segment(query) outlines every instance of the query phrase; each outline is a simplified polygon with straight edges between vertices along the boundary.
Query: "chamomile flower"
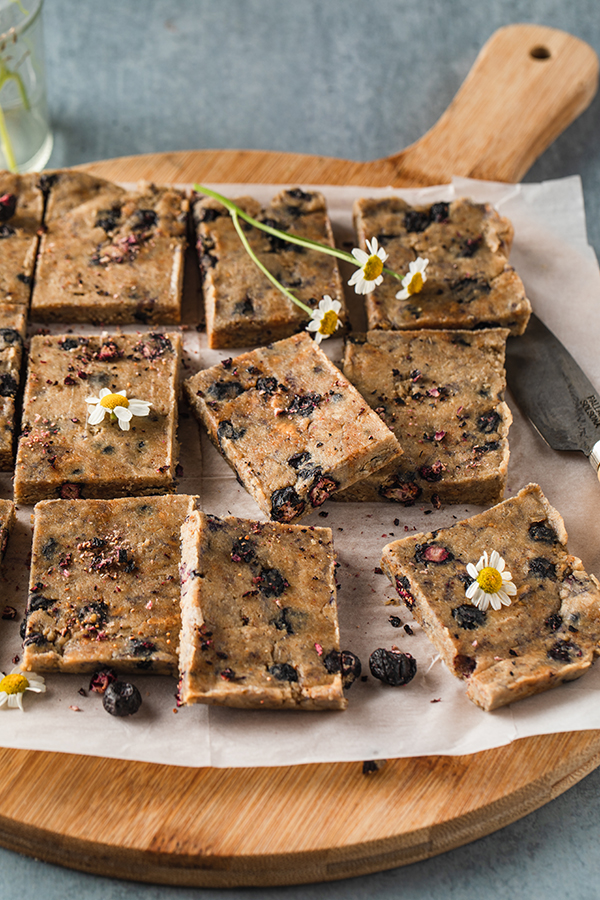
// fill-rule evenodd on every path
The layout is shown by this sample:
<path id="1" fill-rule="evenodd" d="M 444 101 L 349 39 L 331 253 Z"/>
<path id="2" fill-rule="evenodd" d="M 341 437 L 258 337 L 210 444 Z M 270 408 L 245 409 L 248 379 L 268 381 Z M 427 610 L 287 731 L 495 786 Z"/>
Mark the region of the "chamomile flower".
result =
<path id="1" fill-rule="evenodd" d="M 467 566 L 467 573 L 474 579 L 465 592 L 467 597 L 473 605 L 484 611 L 491 605 L 493 609 L 498 610 L 511 604 L 511 597 L 517 595 L 517 589 L 513 582 L 511 573 L 505 570 L 505 560 L 494 549 L 489 556 L 486 550 L 475 565 L 470 562 Z"/>
<path id="2" fill-rule="evenodd" d="M 341 307 L 340 301 L 331 299 L 330 295 L 324 295 L 317 308 L 312 313 L 311 318 L 307 326 L 306 330 L 314 332 L 314 340 L 319 345 L 323 339 L 332 335 L 341 325 L 339 314 Z"/>
<path id="3" fill-rule="evenodd" d="M 0 707 L 5 705 L 9 708 L 18 708 L 23 712 L 23 694 L 27 691 L 32 691 L 38 693 L 46 691 L 46 685 L 43 677 L 30 672 L 24 673 L 19 669 L 14 669 L 9 675 L 5 676 L 0 672 Z"/>
<path id="4" fill-rule="evenodd" d="M 415 261 L 411 261 L 409 265 L 409 273 L 403 277 L 401 283 L 403 289 L 396 294 L 396 299 L 405 300 L 414 294 L 419 293 L 422 289 L 427 278 L 425 271 L 429 262 L 427 258 L 418 257 Z"/>
<path id="5" fill-rule="evenodd" d="M 130 421 L 133 416 L 148 416 L 151 404 L 146 401 L 135 399 L 127 400 L 126 391 L 120 391 L 113 393 L 106 388 L 101 388 L 98 397 L 88 397 L 85 402 L 93 405 L 88 417 L 88 424 L 97 425 L 102 422 L 107 411 L 112 419 L 116 418 L 121 429 L 125 431 L 130 430 Z"/>
<path id="6" fill-rule="evenodd" d="M 354 287 L 357 294 L 367 294 L 373 291 L 383 280 L 383 265 L 388 256 L 384 248 L 378 246 L 377 238 L 373 237 L 367 244 L 368 253 L 359 248 L 354 248 L 351 253 L 360 266 L 353 274 L 347 284 Z"/>

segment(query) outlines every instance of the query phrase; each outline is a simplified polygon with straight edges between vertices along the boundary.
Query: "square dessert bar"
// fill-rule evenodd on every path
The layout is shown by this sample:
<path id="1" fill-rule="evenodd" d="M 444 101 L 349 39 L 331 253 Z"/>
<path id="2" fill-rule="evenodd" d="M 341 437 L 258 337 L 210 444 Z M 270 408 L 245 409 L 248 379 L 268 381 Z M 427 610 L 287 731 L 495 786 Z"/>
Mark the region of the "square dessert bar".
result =
<path id="1" fill-rule="evenodd" d="M 25 337 L 27 319 L 26 306 L 18 304 L 0 303 L 0 470 L 8 470 L 12 468 L 14 460 L 15 416 L 16 412 L 15 399 L 19 389 L 23 355 L 23 342 Z"/>
<path id="2" fill-rule="evenodd" d="M 344 491 L 343 499 L 397 501 L 410 506 L 417 500 L 488 504 L 497 502 L 503 497 L 509 457 L 507 434 L 513 417 L 503 398 L 505 387 L 504 356 L 508 329 L 490 329 L 478 331 L 375 331 L 349 337 L 345 350 L 344 373 L 395 434 L 402 446 L 402 457 Z"/>
<path id="3" fill-rule="evenodd" d="M 410 262 L 419 257 L 428 258 L 427 279 L 422 290 L 405 300 L 396 300 L 396 294 L 401 288 L 400 282 L 389 277 L 366 298 L 369 329 L 410 329 L 437 328 L 470 329 L 484 327 L 508 327 L 513 335 L 524 333 L 531 311 L 522 281 L 507 261 L 514 231 L 509 220 L 501 216 L 488 204 L 476 204 L 466 198 L 415 209 L 400 198 L 386 198 L 381 200 L 361 199 L 354 206 L 355 223 L 361 247 L 374 235 L 389 255 L 385 265 L 399 274 L 408 274 Z"/>
<path id="4" fill-rule="evenodd" d="M 267 343 L 284 338 L 302 329 L 308 321 L 307 315 L 271 284 L 248 255 L 242 244 L 227 210 L 216 200 L 201 197 L 192 204 L 204 292 L 208 345 L 213 348 L 241 347 Z M 273 275 L 300 300 L 315 308 L 325 294 L 342 303 L 341 318 L 345 319 L 344 296 L 336 258 L 310 250 L 270 235 L 242 222 L 250 244 L 260 260 Z M 334 240 L 324 198 L 320 193 L 293 188 L 275 196 L 268 207 L 263 209 L 255 199 L 245 197 L 234 201 L 248 214 L 272 227 L 333 246 Z"/>
<path id="5" fill-rule="evenodd" d="M 39 321 L 88 322 L 102 324 L 116 323 L 167 324 L 180 322 L 182 285 L 188 202 L 179 190 L 146 184 L 133 193 L 82 172 L 59 172 L 46 176 L 50 189 L 45 219 L 45 232 L 41 241 L 31 308 L 32 318 Z"/>
<path id="6" fill-rule="evenodd" d="M 153 332 L 141 335 L 87 336 L 68 335 L 36 336 L 32 337 L 24 401 L 22 431 L 18 446 L 15 477 L 15 498 L 18 503 L 31 504 L 43 499 L 100 498 L 159 493 L 173 490 L 178 449 L 177 439 L 178 366 L 181 349 L 180 335 Z M 150 402 L 148 416 L 133 416 L 129 430 L 123 430 L 107 409 L 104 419 L 97 425 L 89 424 L 88 413 L 96 407 L 85 402 L 88 397 L 98 397 L 103 389 L 111 394 L 125 391 L 127 398 Z"/>
<path id="7" fill-rule="evenodd" d="M 42 222 L 44 203 L 44 195 L 39 183 L 41 179 L 37 174 L 20 175 L 2 171 L 0 175 L 0 303 L 20 304 L 27 309 L 29 303 L 38 243 Z"/>
<path id="8" fill-rule="evenodd" d="M 260 348 L 200 372 L 186 381 L 183 385 L 193 412 L 206 426 L 209 436 L 266 515 L 279 522 L 292 522 L 319 506 L 333 493 L 365 477 L 401 454 L 398 440 L 305 331 L 264 348 Z"/>
<path id="9" fill-rule="evenodd" d="M 347 705 L 342 690 L 332 536 L 331 529 L 255 522 L 231 517 L 221 519 L 193 510 L 182 527 L 180 676 L 180 695 L 183 703 L 199 702 L 239 707 L 319 709 L 342 709 Z"/>
<path id="10" fill-rule="evenodd" d="M 191 498 L 185 494 L 109 500 L 43 501 L 35 507 L 30 585 L 26 616 L 23 626 L 23 668 L 29 671 L 91 672 L 103 665 L 121 672 L 177 673 L 180 623 L 180 593 L 178 568 L 180 560 L 180 530 L 189 508 Z"/>
<path id="11" fill-rule="evenodd" d="M 530 484 L 514 497 L 480 514 L 446 529 L 411 536 L 385 546 L 381 565 L 405 604 L 419 622 L 452 673 L 467 680 L 467 696 L 484 710 L 491 710 L 582 676 L 600 650 L 600 585 L 595 577 L 586 573 L 579 559 L 568 554 L 566 533 L 563 521 L 536 484 Z M 466 566 L 471 563 L 480 570 L 495 564 L 490 558 L 494 550 L 500 555 L 517 591 L 510 603 L 498 609 L 473 604 L 465 594 L 474 581 Z M 478 575 L 489 592 L 498 589 L 492 584 L 503 566 L 496 559 L 497 569 Z M 489 557 L 479 565 L 485 551 Z"/>

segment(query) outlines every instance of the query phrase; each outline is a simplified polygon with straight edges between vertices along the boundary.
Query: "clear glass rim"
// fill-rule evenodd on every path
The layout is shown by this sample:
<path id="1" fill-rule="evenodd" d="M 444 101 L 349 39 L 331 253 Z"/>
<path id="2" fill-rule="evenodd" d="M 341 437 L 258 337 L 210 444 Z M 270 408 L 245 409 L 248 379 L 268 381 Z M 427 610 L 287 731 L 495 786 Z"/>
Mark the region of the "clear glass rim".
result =
<path id="1" fill-rule="evenodd" d="M 41 12 L 43 6 L 44 0 L 25 0 L 29 2 L 29 6 L 35 5 L 35 8 L 23 20 L 13 27 L 14 29 L 14 33 L 18 36 L 26 31 L 35 23 Z M 0 41 L 7 38 L 11 31 L 4 33 L 0 33 Z"/>

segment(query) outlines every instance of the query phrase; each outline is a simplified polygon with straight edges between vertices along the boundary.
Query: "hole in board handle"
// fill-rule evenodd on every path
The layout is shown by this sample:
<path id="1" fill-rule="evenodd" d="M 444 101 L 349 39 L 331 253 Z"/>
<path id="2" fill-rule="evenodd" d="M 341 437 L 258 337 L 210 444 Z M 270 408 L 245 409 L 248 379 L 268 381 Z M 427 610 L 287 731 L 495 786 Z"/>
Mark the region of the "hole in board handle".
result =
<path id="1" fill-rule="evenodd" d="M 547 47 L 543 46 L 537 46 L 532 48 L 530 52 L 530 56 L 534 59 L 539 60 L 548 60 L 551 56 L 551 52 Z"/>

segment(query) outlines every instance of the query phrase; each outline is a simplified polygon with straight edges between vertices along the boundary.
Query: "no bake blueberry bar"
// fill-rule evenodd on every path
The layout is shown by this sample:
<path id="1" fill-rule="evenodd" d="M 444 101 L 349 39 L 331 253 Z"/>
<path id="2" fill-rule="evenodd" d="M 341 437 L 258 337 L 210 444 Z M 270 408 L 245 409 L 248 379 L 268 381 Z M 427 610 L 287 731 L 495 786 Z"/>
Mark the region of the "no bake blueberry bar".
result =
<path id="1" fill-rule="evenodd" d="M 429 259 L 423 290 L 402 301 L 396 298 L 401 283 L 389 277 L 366 298 L 369 329 L 411 329 L 434 328 L 470 329 L 485 327 L 508 327 L 512 334 L 521 334 L 525 330 L 531 311 L 521 279 L 507 261 L 514 231 L 509 220 L 501 216 L 488 204 L 477 204 L 463 198 L 448 203 L 440 202 L 427 207 L 412 207 L 401 198 L 361 199 L 354 206 L 355 224 L 362 247 L 374 235 L 390 256 L 384 265 L 400 274 L 407 274 L 410 262 L 420 257 Z"/>
<path id="2" fill-rule="evenodd" d="M 180 322 L 181 296 L 188 202 L 179 190 L 146 184 L 133 192 L 127 192 L 116 185 L 81 172 L 58 172 L 46 176 L 50 191 L 45 218 L 45 232 L 41 241 L 31 308 L 32 318 L 41 321 L 86 322 L 101 324 L 131 323 L 150 324 L 168 324 Z"/>
<path id="3" fill-rule="evenodd" d="M 17 304 L 0 303 L 0 470 L 7 470 L 12 468 L 14 460 L 15 416 L 16 411 L 15 402 L 20 383 L 23 354 L 23 343 L 26 332 L 26 306 Z"/>
<path id="4" fill-rule="evenodd" d="M 255 522 L 231 517 L 222 519 L 193 510 L 182 527 L 182 626 L 180 648 L 181 700 L 185 703 L 199 702 L 239 707 L 317 709 L 343 709 L 347 704 L 342 692 L 332 537 L 330 529 Z"/>
<path id="5" fill-rule="evenodd" d="M 183 385 L 194 414 L 204 423 L 211 439 L 266 515 L 279 522 L 290 523 L 319 506 L 333 493 L 365 477 L 397 457 L 401 451 L 397 439 L 355 389 L 305 332 L 264 348 L 260 348 L 200 372 L 186 381 Z"/>
<path id="6" fill-rule="evenodd" d="M 29 303 L 37 249 L 42 221 L 44 202 L 44 195 L 38 184 L 38 175 L 20 175 L 7 172 L 0 172 L 0 303 L 20 304 L 27 309 Z"/>
<path id="7" fill-rule="evenodd" d="M 600 650 L 600 585 L 595 577 L 586 573 L 580 560 L 568 553 L 566 532 L 562 518 L 535 484 L 530 484 L 513 497 L 487 511 L 448 528 L 395 541 L 384 548 L 381 566 L 403 601 L 421 625 L 453 675 L 467 680 L 467 696 L 484 710 L 491 710 L 582 676 Z M 485 551 L 489 554 L 482 568 L 489 568 L 492 551 L 499 553 L 517 591 L 510 604 L 497 609 L 472 604 L 465 594 L 474 580 L 466 568 L 469 563 L 476 567 Z M 494 576 L 479 582 L 491 590 Z"/>
<path id="8" fill-rule="evenodd" d="M 504 401 L 505 379 L 504 362 L 507 329 L 491 329 L 478 331 L 375 331 L 349 337 L 345 350 L 344 373 L 395 434 L 402 446 L 403 456 L 336 496 L 340 499 L 367 500 L 391 500 L 411 505 L 418 500 L 488 504 L 498 502 L 503 496 L 509 459 L 508 434 L 513 415 Z"/>
<path id="9" fill-rule="evenodd" d="M 28 377 L 25 389 L 22 432 L 18 445 L 15 478 L 15 498 L 19 503 L 30 504 L 42 499 L 70 499 L 150 494 L 173 490 L 178 448 L 176 437 L 178 392 L 177 380 L 181 341 L 180 335 L 153 332 L 140 335 L 88 336 L 70 335 L 34 336 L 31 342 Z M 98 397 L 102 389 L 112 394 L 125 391 L 128 398 L 151 403 L 149 415 L 131 418 L 129 431 L 122 430 L 116 419 L 112 420 L 107 408 L 104 421 L 92 426 L 87 420 L 91 405 L 85 402 L 88 397 Z"/>
<path id="10" fill-rule="evenodd" d="M 204 291 L 207 331 L 210 348 L 253 346 L 284 338 L 302 329 L 309 317 L 272 285 L 251 260 L 243 246 L 226 209 L 216 200 L 201 197 L 192 204 Z M 242 222 L 252 248 L 266 268 L 301 301 L 315 308 L 325 294 L 342 303 L 341 318 L 345 319 L 344 298 L 336 258 L 281 240 Z M 333 246 L 334 242 L 323 195 L 293 188 L 276 195 L 264 210 L 257 201 L 247 197 L 236 200 L 236 204 L 254 218 L 279 229 Z"/>
<path id="11" fill-rule="evenodd" d="M 190 498 L 184 494 L 110 500 L 43 501 L 35 507 L 32 559 L 27 613 L 23 628 L 23 668 L 30 671 L 89 672 L 106 664 L 119 672 L 177 673 L 180 623 L 180 590 L 179 586 L 180 530 L 189 508 Z"/>

